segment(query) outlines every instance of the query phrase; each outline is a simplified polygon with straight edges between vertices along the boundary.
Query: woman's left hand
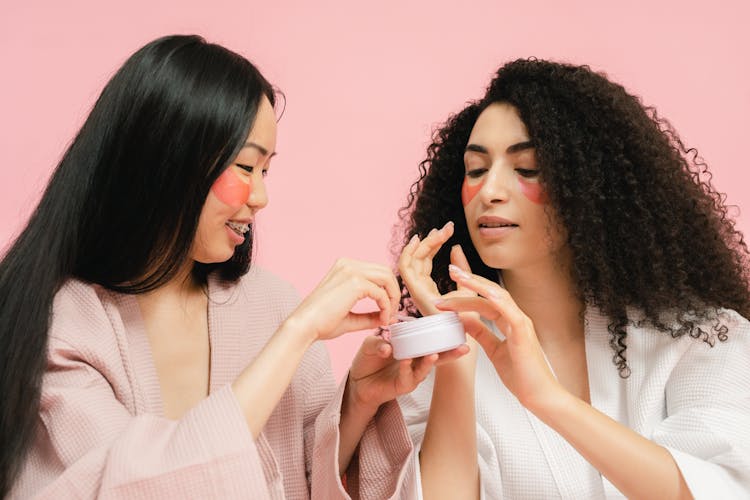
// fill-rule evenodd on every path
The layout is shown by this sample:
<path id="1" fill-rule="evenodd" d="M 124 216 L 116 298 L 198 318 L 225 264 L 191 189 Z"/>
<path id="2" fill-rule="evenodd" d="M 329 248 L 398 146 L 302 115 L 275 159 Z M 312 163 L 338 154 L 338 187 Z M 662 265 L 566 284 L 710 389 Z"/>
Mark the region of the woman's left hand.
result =
<path id="1" fill-rule="evenodd" d="M 527 408 L 533 412 L 553 400 L 562 388 L 549 367 L 538 339 L 532 321 L 517 305 L 507 291 L 496 283 L 478 275 L 467 273 L 456 266 L 450 265 L 450 276 L 462 287 L 477 293 L 475 297 L 461 297 L 447 298 L 436 303 L 437 308 L 445 311 L 466 312 L 473 311 L 494 322 L 500 332 L 505 335 L 505 340 L 500 339 L 483 323 L 475 317 L 463 317 L 467 333 L 474 337 L 486 353 L 504 384 L 518 399 Z"/>
<path id="2" fill-rule="evenodd" d="M 465 344 L 455 349 L 438 354 L 433 354 L 413 359 L 395 360 L 392 356 L 392 346 L 379 335 L 366 337 L 354 359 L 349 374 L 347 391 L 349 400 L 358 407 L 374 413 L 381 404 L 412 391 L 424 380 L 435 365 L 453 360 L 464 355 L 470 350 Z"/>

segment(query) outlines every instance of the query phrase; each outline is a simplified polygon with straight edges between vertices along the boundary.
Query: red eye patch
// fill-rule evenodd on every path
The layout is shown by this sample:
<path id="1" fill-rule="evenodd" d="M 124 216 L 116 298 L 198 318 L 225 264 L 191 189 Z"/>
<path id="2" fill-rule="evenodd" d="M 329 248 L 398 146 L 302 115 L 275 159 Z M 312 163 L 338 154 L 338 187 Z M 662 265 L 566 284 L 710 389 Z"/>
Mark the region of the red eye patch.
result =
<path id="1" fill-rule="evenodd" d="M 462 186 L 461 195 L 462 202 L 465 207 L 476 195 L 481 189 L 484 184 L 484 179 L 476 185 L 469 185 L 466 178 L 465 178 Z"/>
<path id="2" fill-rule="evenodd" d="M 220 175 L 212 186 L 211 189 L 218 199 L 229 206 L 238 208 L 247 202 L 252 189 L 252 183 L 244 181 L 237 173 L 233 167 L 229 167 Z"/>
<path id="3" fill-rule="evenodd" d="M 519 187 L 521 191 L 527 199 L 536 204 L 546 204 L 548 201 L 548 197 L 546 192 L 538 182 L 530 182 L 522 178 L 519 178 Z"/>

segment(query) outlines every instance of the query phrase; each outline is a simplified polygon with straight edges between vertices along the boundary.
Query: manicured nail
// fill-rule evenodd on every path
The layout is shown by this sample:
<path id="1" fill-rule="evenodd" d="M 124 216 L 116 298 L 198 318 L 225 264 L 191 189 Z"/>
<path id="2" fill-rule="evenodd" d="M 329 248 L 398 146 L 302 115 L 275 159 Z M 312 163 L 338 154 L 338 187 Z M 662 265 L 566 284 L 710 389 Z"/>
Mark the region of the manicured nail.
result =
<path id="1" fill-rule="evenodd" d="M 448 221 L 443 227 L 443 229 L 445 229 L 449 227 L 453 227 L 454 225 L 453 221 Z"/>
<path id="2" fill-rule="evenodd" d="M 439 299 L 433 299 L 432 302 L 435 305 L 439 305 L 445 303 L 445 300 L 441 298 L 437 298 Z"/>
<path id="3" fill-rule="evenodd" d="M 471 276 L 456 265 L 450 264 L 449 267 L 449 272 L 451 272 L 463 279 L 471 279 Z"/>

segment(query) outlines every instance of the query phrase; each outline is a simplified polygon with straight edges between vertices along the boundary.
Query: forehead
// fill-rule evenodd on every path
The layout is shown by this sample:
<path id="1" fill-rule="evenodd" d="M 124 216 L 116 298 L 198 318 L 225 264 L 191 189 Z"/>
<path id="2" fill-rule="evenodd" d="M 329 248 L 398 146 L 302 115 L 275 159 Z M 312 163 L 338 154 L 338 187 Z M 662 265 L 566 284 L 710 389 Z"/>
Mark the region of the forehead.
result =
<path id="1" fill-rule="evenodd" d="M 275 151 L 276 141 L 277 126 L 275 113 L 271 104 L 267 97 L 263 96 L 259 105 L 255 120 L 247 138 L 247 142 L 251 142 L 259 145 L 271 153 Z"/>
<path id="2" fill-rule="evenodd" d="M 506 103 L 493 103 L 482 112 L 475 123 L 469 139 L 469 144 L 477 144 L 489 148 L 505 150 L 508 146 L 530 140 L 526 127 L 522 121 L 515 107 Z"/>

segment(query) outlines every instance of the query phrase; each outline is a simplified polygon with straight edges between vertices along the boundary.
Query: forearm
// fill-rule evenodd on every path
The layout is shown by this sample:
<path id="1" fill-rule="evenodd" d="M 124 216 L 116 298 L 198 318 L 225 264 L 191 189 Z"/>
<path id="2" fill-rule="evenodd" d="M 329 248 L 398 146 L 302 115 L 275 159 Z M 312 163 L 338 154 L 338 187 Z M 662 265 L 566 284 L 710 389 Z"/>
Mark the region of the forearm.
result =
<path id="1" fill-rule="evenodd" d="M 253 436 L 258 436 L 289 385 L 305 353 L 313 341 L 312 336 L 305 333 L 304 326 L 288 321 L 282 324 L 259 354 L 242 372 L 232 384 L 232 388 L 247 420 L 248 426 Z"/>
<path id="2" fill-rule="evenodd" d="M 341 417 L 339 423 L 339 474 L 342 475 L 346 470 L 370 421 L 371 421 L 377 411 L 378 407 L 372 408 L 362 404 L 358 404 L 354 399 L 350 387 L 349 381 L 347 378 L 347 386 L 344 392 L 341 410 Z"/>
<path id="3" fill-rule="evenodd" d="M 649 499 L 686 499 L 693 498 L 675 461 L 667 449 L 656 444 L 597 410 L 588 404 L 566 392 L 561 392 L 559 398 L 545 409 L 535 412 L 539 418 L 565 438 L 578 452 L 628 498 Z"/>
<path id="4" fill-rule="evenodd" d="M 420 454 L 421 481 L 425 499 L 479 498 L 479 475 L 477 458 L 475 401 L 474 396 L 475 362 L 468 354 L 466 357 L 437 367 L 429 416 Z"/>

